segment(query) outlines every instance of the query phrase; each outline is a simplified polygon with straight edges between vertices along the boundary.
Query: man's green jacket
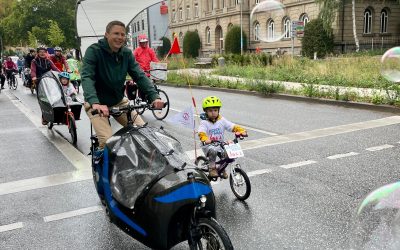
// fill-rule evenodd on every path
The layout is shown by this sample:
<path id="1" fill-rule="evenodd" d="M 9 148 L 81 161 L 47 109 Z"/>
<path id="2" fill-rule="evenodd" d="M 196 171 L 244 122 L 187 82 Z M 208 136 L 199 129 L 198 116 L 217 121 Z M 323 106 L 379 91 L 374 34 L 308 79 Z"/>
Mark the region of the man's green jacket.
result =
<path id="1" fill-rule="evenodd" d="M 123 47 L 117 52 L 112 52 L 108 44 L 107 40 L 103 38 L 98 41 L 87 48 L 83 61 L 83 65 L 81 74 L 82 84 L 85 99 L 90 105 L 97 104 L 112 106 L 116 105 L 121 102 L 124 96 L 124 85 L 127 73 L 129 74 L 138 86 L 142 94 L 151 102 L 152 102 L 159 97 L 150 79 L 144 74 L 139 65 L 135 60 L 132 52 L 128 48 Z"/>

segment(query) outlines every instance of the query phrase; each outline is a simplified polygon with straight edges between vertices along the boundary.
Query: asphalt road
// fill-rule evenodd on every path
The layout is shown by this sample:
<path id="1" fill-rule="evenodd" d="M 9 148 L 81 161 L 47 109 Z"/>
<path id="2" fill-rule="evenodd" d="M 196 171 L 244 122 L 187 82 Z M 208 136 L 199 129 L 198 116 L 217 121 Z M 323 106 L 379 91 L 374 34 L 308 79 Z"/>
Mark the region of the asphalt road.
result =
<path id="1" fill-rule="evenodd" d="M 218 95 L 223 101 L 222 114 L 231 121 L 248 127 L 250 137 L 241 143 L 246 155 L 241 160 L 247 173 L 251 174 L 252 192 L 247 202 L 239 202 L 232 193 L 226 180 L 213 186 L 217 201 L 217 218 L 229 235 L 236 249 L 348 249 L 352 222 L 355 209 L 365 195 L 376 188 L 399 179 L 400 173 L 398 167 L 400 146 L 398 133 L 400 120 L 395 114 L 327 105 L 266 98 L 207 90 L 194 89 L 193 93 L 200 107 L 202 98 L 208 95 Z M 78 150 L 73 149 L 65 140 L 70 138 L 65 126 L 55 126 L 52 131 L 39 124 L 40 111 L 36 98 L 26 89 L 20 87 L 17 91 L 8 90 L 0 94 L 0 138 L 0 158 L 0 190 L 8 190 L 0 195 L 0 249 L 147 249 L 143 245 L 127 236 L 108 222 L 100 205 L 91 180 L 84 174 L 71 177 L 67 174 L 87 171 L 91 167 L 82 165 L 89 150 L 90 124 L 84 112 L 78 122 Z M 159 122 L 147 111 L 143 117 L 152 125 L 162 126 L 181 141 L 184 148 L 189 153 L 194 149 L 193 132 L 165 121 Z M 191 97 L 188 89 L 163 86 L 171 100 L 171 116 L 191 105 Z M 67 211 L 75 215 L 60 219 L 53 219 Z M 17 191 L 18 186 L 26 183 L 36 177 L 23 191 Z M 186 245 L 182 244 L 175 249 L 185 249 Z M 66 138 L 61 140 L 59 134 Z"/>

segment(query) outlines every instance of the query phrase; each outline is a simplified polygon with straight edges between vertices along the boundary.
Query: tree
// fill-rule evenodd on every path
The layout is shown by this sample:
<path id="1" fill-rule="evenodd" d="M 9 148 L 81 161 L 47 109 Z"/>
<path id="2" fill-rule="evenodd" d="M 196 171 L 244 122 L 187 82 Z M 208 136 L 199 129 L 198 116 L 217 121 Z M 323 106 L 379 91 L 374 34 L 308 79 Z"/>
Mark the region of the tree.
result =
<path id="1" fill-rule="evenodd" d="M 38 46 L 38 44 L 36 36 L 30 31 L 28 31 L 28 46 L 32 48 L 37 48 Z"/>
<path id="2" fill-rule="evenodd" d="M 241 54 L 241 43 L 240 26 L 234 25 L 228 32 L 225 39 L 225 49 L 227 53 Z M 247 50 L 247 37 L 245 33 L 243 31 L 243 51 Z"/>
<path id="3" fill-rule="evenodd" d="M 60 44 L 64 42 L 65 38 L 65 37 L 62 31 L 59 27 L 57 22 L 52 20 L 49 20 L 50 26 L 48 35 L 49 45 L 54 46 L 52 47 L 59 46 L 60 46 Z"/>
<path id="4" fill-rule="evenodd" d="M 184 37 L 183 42 L 183 54 L 185 58 L 194 58 L 199 56 L 199 51 L 201 43 L 200 40 L 199 34 L 195 31 L 187 31 Z"/>
<path id="5" fill-rule="evenodd" d="M 168 53 L 171 47 L 171 43 L 170 39 L 166 37 L 162 37 L 161 40 L 163 41 L 163 45 L 162 47 L 158 47 L 157 49 L 157 53 L 159 58 L 164 58 Z"/>
<path id="6" fill-rule="evenodd" d="M 326 31 L 328 31 L 332 28 L 332 24 L 335 20 L 340 7 L 344 8 L 345 0 L 315 0 L 316 4 L 317 2 L 321 7 L 320 9 L 319 18 L 323 20 L 323 26 Z M 356 23 L 355 10 L 355 0 L 352 0 L 352 17 L 353 35 L 356 47 L 356 50 L 358 53 L 359 49 L 359 41 L 357 35 Z"/>
<path id="7" fill-rule="evenodd" d="M 303 55 L 312 58 L 315 52 L 317 52 L 318 57 L 324 57 L 328 53 L 333 51 L 334 44 L 334 40 L 332 30 L 326 31 L 323 27 L 323 20 L 318 18 L 309 22 L 305 27 L 304 34 L 302 41 L 302 51 Z"/>
<path id="8" fill-rule="evenodd" d="M 47 0 L 22 0 L 14 1 L 9 15 L 1 19 L 0 24 L 0 28 L 4 33 L 4 43 L 7 45 L 24 44 L 28 43 L 27 31 L 31 31 L 41 43 L 47 44 L 51 43 L 48 39 L 48 31 L 50 28 L 50 24 L 48 20 L 54 20 L 62 31 L 65 37 L 64 42 L 60 46 L 70 48 L 77 47 L 77 42 L 75 36 L 75 8 L 76 0 L 51 0 L 50 2 Z M 45 32 L 39 36 L 33 31 L 33 27 L 41 27 L 39 28 Z"/>

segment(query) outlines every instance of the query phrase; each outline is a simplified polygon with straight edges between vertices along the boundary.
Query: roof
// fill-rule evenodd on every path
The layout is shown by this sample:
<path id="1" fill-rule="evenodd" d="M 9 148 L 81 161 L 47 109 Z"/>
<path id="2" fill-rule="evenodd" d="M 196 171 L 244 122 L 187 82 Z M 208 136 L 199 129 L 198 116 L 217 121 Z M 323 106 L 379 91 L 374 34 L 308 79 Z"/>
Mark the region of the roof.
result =
<path id="1" fill-rule="evenodd" d="M 121 21 L 127 25 L 130 23 L 133 18 L 146 8 L 161 1 L 159 0 L 133 1 L 127 0 L 78 0 L 76 8 L 76 25 L 77 35 L 81 42 L 81 51 L 83 56 L 88 46 L 104 36 L 106 26 L 110 21 L 117 20 Z"/>

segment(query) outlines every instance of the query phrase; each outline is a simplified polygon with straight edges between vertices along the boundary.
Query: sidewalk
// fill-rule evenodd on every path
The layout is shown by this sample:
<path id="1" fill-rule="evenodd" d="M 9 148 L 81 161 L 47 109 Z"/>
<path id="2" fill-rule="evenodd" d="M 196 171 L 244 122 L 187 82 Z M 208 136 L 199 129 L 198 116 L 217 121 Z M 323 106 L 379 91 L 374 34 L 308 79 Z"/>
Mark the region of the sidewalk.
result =
<path id="1" fill-rule="evenodd" d="M 0 116 L 0 155 L 1 159 L 0 166 L 0 194 L 12 193 L 31 189 L 34 186 L 43 185 L 39 187 L 52 186 L 62 184 L 65 180 L 60 181 L 57 177 L 64 175 L 74 173 L 70 178 L 69 182 L 79 181 L 84 172 L 87 180 L 86 172 L 90 171 L 90 161 L 64 139 L 52 130 L 40 125 L 40 118 L 26 107 L 13 95 L 11 91 L 1 91 L 0 98 L 0 105 L 1 109 Z"/>
<path id="2" fill-rule="evenodd" d="M 258 83 L 263 82 L 267 84 L 277 83 L 282 85 L 288 90 L 300 90 L 305 88 L 302 86 L 306 84 L 302 83 L 288 82 L 259 79 L 252 79 L 237 77 L 226 76 L 212 75 L 213 69 L 204 69 L 190 68 L 188 69 L 170 70 L 170 72 L 174 72 L 178 74 L 187 74 L 193 76 L 199 76 L 201 75 L 208 78 L 217 79 L 224 81 L 239 82 L 244 84 L 248 84 L 254 82 Z M 345 87 L 326 85 L 322 85 L 314 84 L 313 86 L 320 91 L 325 91 L 327 92 L 332 91 L 334 92 L 338 90 L 338 94 L 342 95 L 346 93 L 354 93 L 361 97 L 372 97 L 374 96 L 387 97 L 386 91 L 381 89 L 365 88 Z M 390 92 L 391 96 L 396 93 Z"/>

